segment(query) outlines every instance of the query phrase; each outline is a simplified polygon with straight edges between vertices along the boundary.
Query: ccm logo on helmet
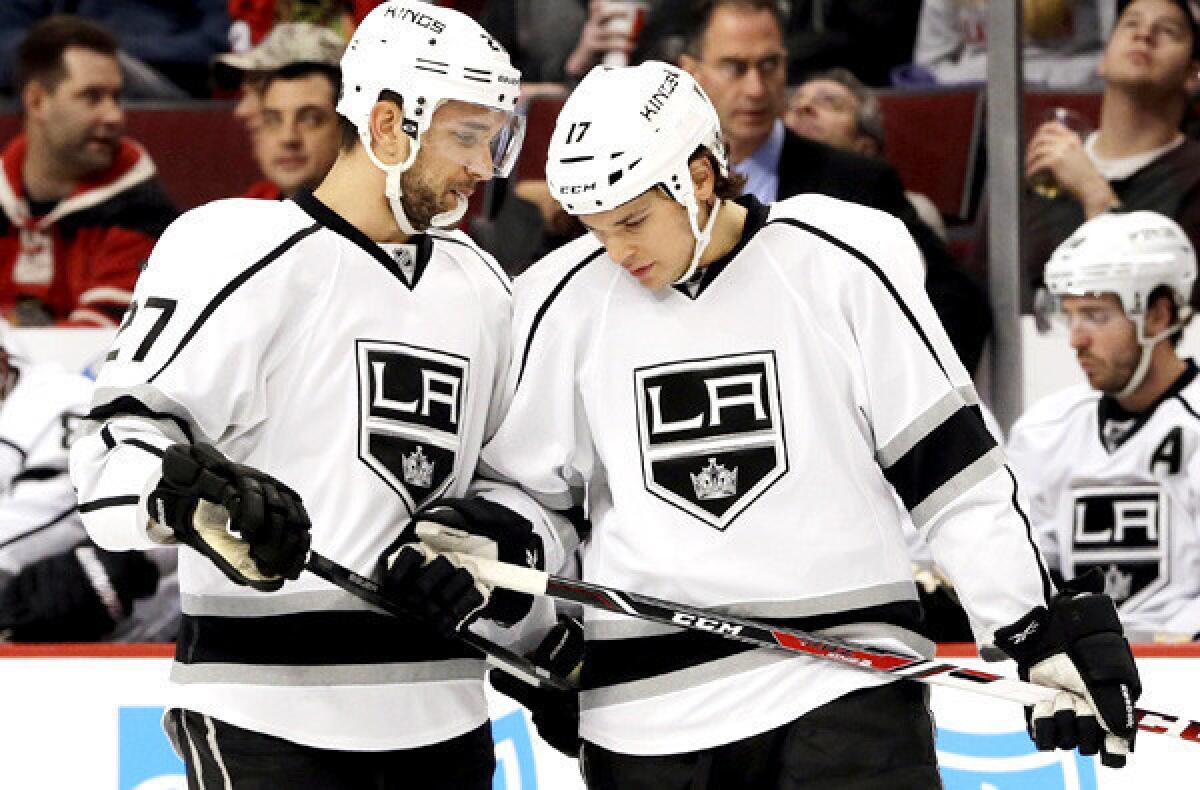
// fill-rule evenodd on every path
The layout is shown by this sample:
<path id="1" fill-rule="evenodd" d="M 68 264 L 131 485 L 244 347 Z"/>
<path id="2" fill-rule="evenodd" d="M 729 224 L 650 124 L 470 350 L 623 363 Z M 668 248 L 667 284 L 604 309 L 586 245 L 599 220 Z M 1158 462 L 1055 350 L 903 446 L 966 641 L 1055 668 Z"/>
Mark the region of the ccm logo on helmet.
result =
<path id="1" fill-rule="evenodd" d="M 651 96 L 641 110 L 640 115 L 648 121 L 652 120 L 653 116 L 659 112 L 669 97 L 673 94 L 678 85 L 678 78 L 676 74 L 667 72 L 662 83 Z"/>
<path id="2" fill-rule="evenodd" d="M 398 17 L 400 21 L 405 21 L 439 34 L 445 31 L 445 25 L 435 18 L 427 14 L 416 12 L 410 9 L 403 9 L 398 12 L 393 7 L 385 12 L 386 16 L 394 18 Z"/>
<path id="3" fill-rule="evenodd" d="M 568 185 L 559 188 L 559 194 L 581 194 L 596 190 L 596 185 L 595 181 L 590 183 L 581 185 Z"/>
<path id="4" fill-rule="evenodd" d="M 742 631 L 743 627 L 739 625 L 735 625 L 709 618 L 699 617 L 688 613 L 676 612 L 672 617 L 673 622 L 683 626 L 700 629 L 720 634 L 737 635 Z"/>

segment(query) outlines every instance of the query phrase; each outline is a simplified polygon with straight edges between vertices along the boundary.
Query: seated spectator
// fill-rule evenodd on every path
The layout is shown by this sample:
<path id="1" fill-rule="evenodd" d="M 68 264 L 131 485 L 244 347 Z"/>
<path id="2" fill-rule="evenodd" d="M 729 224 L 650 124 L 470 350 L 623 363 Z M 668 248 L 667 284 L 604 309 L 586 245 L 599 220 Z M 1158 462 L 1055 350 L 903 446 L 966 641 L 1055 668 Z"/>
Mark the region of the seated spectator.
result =
<path id="1" fill-rule="evenodd" d="M 15 348 L 11 333 L 0 323 L 0 638 L 9 641 L 91 641 L 100 639 L 130 641 L 172 638 L 177 628 L 179 605 L 173 577 L 175 550 L 157 550 L 153 556 L 137 552 L 106 552 L 89 542 L 78 513 L 76 495 L 68 474 L 68 449 L 87 412 L 93 389 L 92 381 L 53 364 L 32 362 Z"/>
<path id="2" fill-rule="evenodd" d="M 125 93 L 128 98 L 174 100 L 209 96 L 208 65 L 213 55 L 226 49 L 229 20 L 225 0 L 78 0 L 74 2 L 48 2 L 44 0 L 5 0 L 0 6 L 0 74 L 0 89 L 7 90 L 13 86 L 13 75 L 7 71 L 22 37 L 31 26 L 54 13 L 67 11 L 114 31 L 120 48 L 118 56 L 125 74 Z"/>
<path id="3" fill-rule="evenodd" d="M 253 139 L 256 159 L 266 179 L 252 186 L 245 196 L 272 199 L 291 198 L 299 191 L 313 189 L 322 181 L 338 155 L 341 138 L 335 107 L 340 88 L 340 72 L 337 67 L 314 63 L 295 63 L 284 67 L 267 77 L 262 94 L 261 124 Z"/>
<path id="4" fill-rule="evenodd" d="M 259 45 L 249 50 L 218 55 L 213 60 L 213 76 L 219 87 L 231 91 L 240 89 L 241 95 L 234 111 L 235 116 L 245 124 L 247 131 L 252 133 L 257 129 L 260 118 L 262 93 L 267 77 L 286 66 L 299 63 L 323 64 L 337 68 L 345 48 L 345 39 L 333 30 L 308 23 L 283 23 L 275 26 Z"/>
<path id="5" fill-rule="evenodd" d="M 1029 518 L 1051 572 L 1071 578 L 1093 569 L 1100 572 L 1131 640 L 1188 641 L 1200 633 L 1200 515 L 1197 511 L 1197 488 L 1200 483 L 1200 386 L 1195 362 L 1179 357 L 1175 346 L 1193 311 L 1187 303 L 1197 276 L 1194 248 L 1179 225 L 1158 213 L 1104 213 L 1086 222 L 1054 253 L 1046 268 L 1046 281 L 1088 384 L 1070 388 L 1035 403 L 1013 426 L 1008 447 L 1010 464 L 1029 500 Z"/>
<path id="6" fill-rule="evenodd" d="M 1060 88 L 1086 86 L 1095 82 L 1103 45 L 1113 22 L 1112 0 L 1023 0 L 1025 39 L 1023 51 L 1024 77 L 1027 84 Z M 925 0 L 921 11 L 912 63 L 895 71 L 892 78 L 898 85 L 983 83 L 987 78 L 987 34 L 988 0 Z"/>
<path id="7" fill-rule="evenodd" d="M 812 75 L 793 89 L 784 119 L 786 127 L 798 135 L 870 157 L 885 157 L 886 143 L 882 111 L 877 96 L 847 69 L 836 68 Z M 928 196 L 906 190 L 905 195 L 922 221 L 937 233 L 942 242 L 947 238 L 946 226 L 940 212 Z"/>
<path id="8" fill-rule="evenodd" d="M 90 21 L 59 15 L 34 25 L 18 51 L 17 77 L 24 114 L 24 132 L 7 145 L 0 157 L 0 311 L 13 323 L 24 326 L 64 325 L 114 327 L 128 306 L 135 281 L 157 238 L 177 213 L 157 180 L 155 166 L 141 146 L 122 135 L 125 119 L 119 100 L 123 84 L 116 58 L 116 42 L 108 32 Z"/>
<path id="9" fill-rule="evenodd" d="M 706 0 L 697 7 L 680 65 L 697 79 L 716 107 L 727 144 L 732 169 L 747 177 L 745 191 L 768 203 L 798 194 L 813 192 L 867 205 L 890 213 L 902 220 L 920 248 L 927 267 L 926 288 L 968 371 L 975 371 L 990 327 L 990 315 L 981 293 L 960 273 L 942 241 L 918 217 L 906 198 L 898 175 L 888 163 L 796 135 L 785 127 L 782 118 L 786 104 L 785 65 L 787 54 L 783 44 L 782 16 L 774 0 Z M 951 288 L 942 288 L 944 282 L 954 283 Z"/>
<path id="10" fill-rule="evenodd" d="M 1121 13 L 1105 51 L 1100 72 L 1105 81 L 1099 128 L 1084 141 L 1059 123 L 1048 122 L 1039 127 L 1028 143 L 1025 161 L 1026 176 L 1048 172 L 1060 192 L 1052 199 L 1027 191 L 1023 196 L 1021 269 L 1024 311 L 1032 309 L 1033 286 L 1040 281 L 1042 268 L 1054 250 L 1086 220 L 1118 205 L 1125 210 L 1152 210 L 1172 218 L 1182 226 L 1195 246 L 1200 240 L 1200 143 L 1186 138 L 1180 130 L 1190 88 L 1194 87 L 1200 67 L 1200 41 L 1196 20 L 1187 0 L 1120 0 Z M 985 245 L 977 245 L 976 264 L 981 272 L 986 258 Z"/>

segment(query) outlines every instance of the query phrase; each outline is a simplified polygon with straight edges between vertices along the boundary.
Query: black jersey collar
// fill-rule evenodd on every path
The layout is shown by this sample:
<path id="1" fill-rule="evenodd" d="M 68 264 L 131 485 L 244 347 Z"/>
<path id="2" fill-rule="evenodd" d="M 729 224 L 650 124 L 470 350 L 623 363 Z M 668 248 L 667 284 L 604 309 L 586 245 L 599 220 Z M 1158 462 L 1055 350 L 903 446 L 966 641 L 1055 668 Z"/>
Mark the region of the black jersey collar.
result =
<path id="1" fill-rule="evenodd" d="M 411 290 L 416 287 L 432 256 L 433 242 L 427 234 L 417 234 L 404 244 L 389 244 L 386 248 L 368 238 L 365 234 L 319 200 L 309 190 L 298 193 L 293 199 L 298 206 L 324 226 L 360 247 Z"/>
<path id="2" fill-rule="evenodd" d="M 694 300 L 700 296 L 733 259 L 737 257 L 746 245 L 766 223 L 769 213 L 769 208 L 752 195 L 747 194 L 736 198 L 734 202 L 747 209 L 748 213 L 741 237 L 733 248 L 727 253 L 706 266 L 699 269 L 689 281 L 673 286 L 677 291 Z"/>
<path id="3" fill-rule="evenodd" d="M 1099 399 L 1098 406 L 1098 425 L 1100 442 L 1110 453 L 1114 452 L 1139 430 L 1154 413 L 1161 403 L 1176 396 L 1194 380 L 1200 371 L 1194 361 L 1189 358 L 1186 362 L 1186 368 L 1164 393 L 1145 410 L 1135 413 L 1124 409 L 1113 396 L 1106 394 Z"/>

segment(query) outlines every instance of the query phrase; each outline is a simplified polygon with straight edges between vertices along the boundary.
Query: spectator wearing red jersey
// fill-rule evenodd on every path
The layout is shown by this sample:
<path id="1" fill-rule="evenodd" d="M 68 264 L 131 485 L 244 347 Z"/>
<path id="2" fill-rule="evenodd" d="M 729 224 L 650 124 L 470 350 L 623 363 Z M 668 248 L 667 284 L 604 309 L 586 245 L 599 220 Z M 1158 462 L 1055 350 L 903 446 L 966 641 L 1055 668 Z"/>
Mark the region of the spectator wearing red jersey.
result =
<path id="1" fill-rule="evenodd" d="M 95 23 L 69 16 L 53 16 L 32 27 L 18 50 L 17 83 L 24 113 L 24 132 L 9 143 L 0 156 L 0 310 L 16 325 L 115 326 L 129 304 L 136 279 L 159 234 L 177 213 L 156 177 L 156 168 L 143 148 L 123 135 L 125 118 L 119 101 L 123 84 L 113 36 Z"/>

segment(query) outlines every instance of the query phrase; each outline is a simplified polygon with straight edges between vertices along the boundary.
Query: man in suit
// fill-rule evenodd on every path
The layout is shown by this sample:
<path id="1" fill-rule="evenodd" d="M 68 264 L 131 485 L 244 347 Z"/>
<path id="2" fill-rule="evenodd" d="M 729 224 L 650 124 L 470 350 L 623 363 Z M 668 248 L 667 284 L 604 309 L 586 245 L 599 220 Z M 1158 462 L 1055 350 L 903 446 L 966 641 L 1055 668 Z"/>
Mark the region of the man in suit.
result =
<path id="1" fill-rule="evenodd" d="M 733 169 L 747 177 L 746 191 L 767 203 L 802 193 L 818 193 L 876 208 L 902 219 L 926 259 L 926 289 L 967 369 L 974 372 L 991 326 L 990 313 L 981 289 L 958 268 L 943 243 L 929 227 L 920 221 L 906 197 L 899 176 L 889 164 L 798 136 L 787 130 L 781 119 L 786 106 L 786 51 L 783 34 L 783 18 L 775 0 L 705 0 L 695 5 L 680 66 L 694 76 L 718 110 Z"/>

